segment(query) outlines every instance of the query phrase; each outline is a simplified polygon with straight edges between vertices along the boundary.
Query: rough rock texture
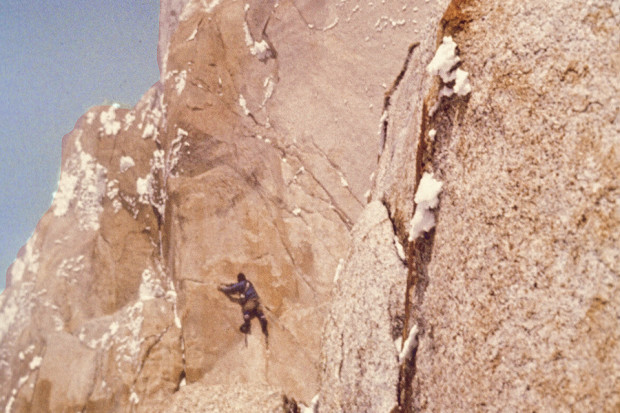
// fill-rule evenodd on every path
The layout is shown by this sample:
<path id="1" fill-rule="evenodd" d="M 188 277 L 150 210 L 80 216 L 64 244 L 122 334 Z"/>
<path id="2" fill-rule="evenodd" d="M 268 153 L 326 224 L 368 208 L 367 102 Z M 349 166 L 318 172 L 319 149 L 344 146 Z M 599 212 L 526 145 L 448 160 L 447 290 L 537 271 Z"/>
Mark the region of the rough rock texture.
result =
<path id="1" fill-rule="evenodd" d="M 367 206 L 352 233 L 352 246 L 345 263 L 337 272 L 330 313 L 325 325 L 322 350 L 321 411 L 376 411 L 387 412 L 398 406 L 397 391 L 399 372 L 398 353 L 400 349 L 394 344 L 403 331 L 405 290 L 407 282 L 407 268 L 398 254 L 393 228 L 386 208 L 378 201 L 374 201 Z"/>
<path id="2" fill-rule="evenodd" d="M 620 129 L 618 71 L 620 67 L 619 33 L 613 29 L 620 22 L 619 4 L 612 2 L 548 2 L 535 5 L 516 1 L 498 2 L 452 1 L 440 23 L 436 48 L 448 34 L 459 46 L 462 70 L 468 71 L 473 90 L 468 96 L 441 97 L 439 77 L 431 78 L 424 71 L 434 52 L 422 43 L 392 102 L 387 141 L 373 196 L 386 200 L 401 238 L 406 236 L 414 205 L 412 198 L 423 171 L 432 172 L 444 183 L 436 229 L 405 248 L 411 269 L 407 325 L 420 325 L 419 346 L 405 392 L 412 410 L 447 411 L 513 410 L 574 411 L 616 411 L 620 408 L 619 277 L 619 161 L 617 148 Z"/>
<path id="3" fill-rule="evenodd" d="M 0 299 L 0 406 L 6 411 L 85 409 L 89 411 L 151 411 L 185 382 L 208 386 L 235 381 L 254 386 L 274 386 L 306 404 L 318 393 L 321 335 L 336 267 L 350 245 L 349 231 L 362 211 L 376 159 L 384 93 L 402 68 L 410 45 L 419 34 L 415 20 L 425 18 L 420 10 L 394 3 L 360 5 L 354 2 L 173 0 L 162 2 L 158 56 L 162 77 L 135 108 L 99 107 L 91 109 L 63 140 L 62 174 L 55 200 L 8 273 L 8 287 Z M 219 283 L 232 281 L 237 271 L 244 271 L 255 284 L 267 307 L 271 328 L 269 352 L 259 337 L 257 325 L 247 346 L 237 329 L 242 320 L 239 308 L 214 289 Z M 66 367 L 55 361 L 59 340 L 84 357 Z M 67 371 L 81 380 L 67 380 Z"/>
<path id="4" fill-rule="evenodd" d="M 8 272 L 8 287 L 0 296 L 0 412 L 47 411 L 274 411 L 286 396 L 307 404 L 320 391 L 320 411 L 616 411 L 620 409 L 619 278 L 619 141 L 620 5 L 610 0 L 540 2 L 452 0 L 425 2 L 169 0 L 162 2 L 158 54 L 162 77 L 134 108 L 99 107 L 89 110 L 63 140 L 62 174 L 53 204 Z M 255 284 L 267 309 L 271 337 L 267 349 L 256 322 L 246 342 L 237 329 L 241 322 L 240 307 L 215 290 L 218 284 L 231 281 L 243 270 Z M 439 204 L 423 204 L 436 227 L 410 241 L 411 224 L 424 172 L 442 182 Z M 446 35 L 459 46 L 439 77 L 425 70 Z"/>
<path id="5" fill-rule="evenodd" d="M 168 406 L 164 407 L 161 411 L 165 413 L 218 412 L 242 413 L 250 411 L 270 413 L 282 412 L 283 400 L 283 394 L 276 388 L 243 384 L 232 380 L 226 385 L 216 385 L 208 386 L 198 383 L 184 387 L 174 395 Z"/>

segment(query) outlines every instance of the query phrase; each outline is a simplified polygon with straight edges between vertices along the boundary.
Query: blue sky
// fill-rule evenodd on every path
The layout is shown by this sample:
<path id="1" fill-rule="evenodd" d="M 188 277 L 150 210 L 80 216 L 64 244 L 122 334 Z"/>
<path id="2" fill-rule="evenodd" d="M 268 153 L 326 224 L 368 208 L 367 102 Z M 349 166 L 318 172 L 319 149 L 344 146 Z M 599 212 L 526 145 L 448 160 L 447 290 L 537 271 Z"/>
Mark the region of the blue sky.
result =
<path id="1" fill-rule="evenodd" d="M 72 130 L 77 120 L 89 107 L 107 102 L 117 102 L 133 106 L 159 77 L 156 55 L 158 32 L 159 0 L 0 0 L 0 191 L 0 290 L 4 288 L 6 271 L 33 231 L 38 221 L 49 207 L 56 187 L 60 169 L 61 138 Z"/>

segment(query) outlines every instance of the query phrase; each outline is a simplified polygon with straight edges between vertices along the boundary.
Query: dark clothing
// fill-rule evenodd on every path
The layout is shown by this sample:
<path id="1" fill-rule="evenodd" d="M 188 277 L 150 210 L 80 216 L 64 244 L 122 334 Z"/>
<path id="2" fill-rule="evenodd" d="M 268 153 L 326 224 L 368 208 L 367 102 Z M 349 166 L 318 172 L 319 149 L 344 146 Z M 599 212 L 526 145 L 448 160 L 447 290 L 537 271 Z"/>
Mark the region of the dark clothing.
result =
<path id="1" fill-rule="evenodd" d="M 240 331 L 246 334 L 250 332 L 251 322 L 252 318 L 257 317 L 260 322 L 262 331 L 267 338 L 268 335 L 267 320 L 265 315 L 257 293 L 251 282 L 247 280 L 243 280 L 243 281 L 223 287 L 221 287 L 221 291 L 227 294 L 231 294 L 235 293 L 240 294 L 240 303 L 242 307 L 243 316 L 244 320 L 244 324 L 240 327 Z"/>
<path id="2" fill-rule="evenodd" d="M 255 289 L 250 281 L 245 280 L 238 283 L 226 286 L 221 289 L 224 293 L 228 294 L 233 293 L 237 293 L 241 295 L 241 303 L 243 304 L 247 301 L 254 298 L 258 299 L 258 295 Z"/>

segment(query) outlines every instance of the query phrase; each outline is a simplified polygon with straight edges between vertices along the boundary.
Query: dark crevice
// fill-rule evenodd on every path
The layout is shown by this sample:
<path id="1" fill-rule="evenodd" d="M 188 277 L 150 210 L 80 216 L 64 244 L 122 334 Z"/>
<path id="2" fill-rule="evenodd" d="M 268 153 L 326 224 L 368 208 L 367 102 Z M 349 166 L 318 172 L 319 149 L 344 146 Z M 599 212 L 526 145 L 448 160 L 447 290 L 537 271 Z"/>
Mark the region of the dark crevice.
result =
<path id="1" fill-rule="evenodd" d="M 387 137 L 387 133 L 389 118 L 388 120 L 387 112 L 391 104 L 391 99 L 405 75 L 412 57 L 414 50 L 421 44 L 417 42 L 410 45 L 402 68 L 389 89 L 385 92 L 384 99 L 382 117 L 380 147 L 378 157 L 380 157 L 384 150 Z"/>

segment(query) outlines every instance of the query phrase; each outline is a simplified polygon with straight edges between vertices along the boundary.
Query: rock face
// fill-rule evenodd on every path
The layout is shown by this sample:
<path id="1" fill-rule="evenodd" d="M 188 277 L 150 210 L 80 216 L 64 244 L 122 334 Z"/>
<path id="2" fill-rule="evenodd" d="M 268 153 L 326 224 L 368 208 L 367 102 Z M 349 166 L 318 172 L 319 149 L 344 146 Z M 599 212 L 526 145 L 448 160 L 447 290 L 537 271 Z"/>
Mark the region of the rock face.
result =
<path id="1" fill-rule="evenodd" d="M 284 398 L 308 404 L 319 393 L 319 411 L 354 411 L 617 410 L 620 406 L 619 282 L 619 135 L 620 9 L 615 2 L 439 1 L 414 5 L 408 2 L 172 0 L 162 2 L 158 54 L 162 77 L 134 108 L 94 107 L 63 140 L 62 174 L 54 202 L 8 272 L 8 287 L 0 297 L 0 410 L 7 412 L 46 411 L 278 411 Z M 271 326 L 268 349 L 255 322 L 248 339 L 237 330 L 242 321 L 239 307 L 216 290 L 217 284 L 232 282 L 239 271 L 246 273 L 260 294 Z"/>

